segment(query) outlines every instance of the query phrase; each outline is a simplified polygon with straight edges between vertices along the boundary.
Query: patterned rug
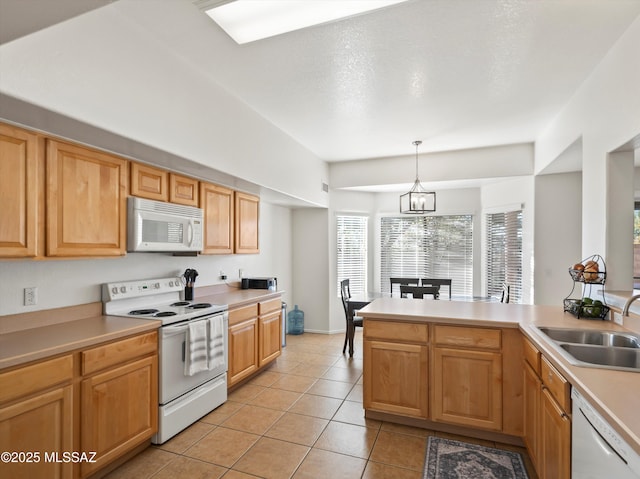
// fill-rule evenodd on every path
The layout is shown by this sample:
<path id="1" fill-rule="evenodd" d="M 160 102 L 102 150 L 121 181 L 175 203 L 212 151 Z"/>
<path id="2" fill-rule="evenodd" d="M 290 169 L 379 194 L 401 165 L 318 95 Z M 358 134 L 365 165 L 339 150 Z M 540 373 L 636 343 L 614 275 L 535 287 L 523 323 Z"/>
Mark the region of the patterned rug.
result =
<path id="1" fill-rule="evenodd" d="M 431 436 L 429 437 L 424 470 L 423 479 L 529 479 L 520 454 L 514 452 L 503 450 Z"/>

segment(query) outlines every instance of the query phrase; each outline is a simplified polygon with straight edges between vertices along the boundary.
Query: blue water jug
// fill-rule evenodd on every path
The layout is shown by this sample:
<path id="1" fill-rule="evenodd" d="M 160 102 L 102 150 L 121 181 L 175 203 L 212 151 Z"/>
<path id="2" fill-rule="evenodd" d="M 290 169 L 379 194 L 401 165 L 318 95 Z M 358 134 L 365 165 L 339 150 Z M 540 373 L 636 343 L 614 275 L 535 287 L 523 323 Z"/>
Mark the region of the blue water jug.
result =
<path id="1" fill-rule="evenodd" d="M 295 305 L 293 310 L 288 313 L 287 323 L 288 329 L 288 334 L 294 335 L 298 335 L 304 333 L 304 313 L 302 310 L 298 309 L 298 305 Z"/>

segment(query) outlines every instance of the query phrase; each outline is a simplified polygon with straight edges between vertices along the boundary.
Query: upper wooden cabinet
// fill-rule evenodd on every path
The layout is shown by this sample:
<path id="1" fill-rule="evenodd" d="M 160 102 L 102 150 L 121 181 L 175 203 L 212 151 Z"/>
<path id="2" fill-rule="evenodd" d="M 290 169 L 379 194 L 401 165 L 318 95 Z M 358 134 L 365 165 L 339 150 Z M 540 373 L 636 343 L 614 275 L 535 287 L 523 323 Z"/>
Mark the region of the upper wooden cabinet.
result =
<path id="1" fill-rule="evenodd" d="M 169 173 L 169 202 L 189 206 L 198 207 L 199 203 L 198 188 L 198 180 L 180 175 Z"/>
<path id="2" fill-rule="evenodd" d="M 121 158 L 97 151 L 53 140 L 48 140 L 46 155 L 47 181 L 47 246 L 46 255 L 51 256 L 111 256 L 124 255 L 126 251 L 126 203 L 128 179 L 128 162 Z"/>
<path id="3" fill-rule="evenodd" d="M 204 211 L 204 219 L 205 227 L 202 254 L 229 254 L 233 253 L 234 230 L 233 225 L 234 211 L 233 190 L 208 183 L 200 182 L 200 206 Z"/>
<path id="4" fill-rule="evenodd" d="M 259 197 L 240 192 L 235 192 L 235 208 L 236 212 L 235 221 L 235 253 L 259 253 Z"/>
<path id="5" fill-rule="evenodd" d="M 166 202 L 169 198 L 168 181 L 169 174 L 167 171 L 138 163 L 131 162 L 131 195 L 144 198 Z"/>
<path id="6" fill-rule="evenodd" d="M 42 217 L 44 190 L 44 161 L 39 146 L 39 139 L 36 134 L 6 125 L 0 124 L 0 205 L 0 257 L 33 257 L 38 255 L 38 224 Z"/>

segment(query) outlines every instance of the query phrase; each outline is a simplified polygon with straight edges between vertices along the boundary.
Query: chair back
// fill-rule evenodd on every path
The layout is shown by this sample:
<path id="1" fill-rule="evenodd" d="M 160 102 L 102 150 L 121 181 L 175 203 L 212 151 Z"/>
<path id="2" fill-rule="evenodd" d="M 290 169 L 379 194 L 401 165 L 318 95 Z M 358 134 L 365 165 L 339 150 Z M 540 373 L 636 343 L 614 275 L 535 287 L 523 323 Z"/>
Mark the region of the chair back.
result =
<path id="1" fill-rule="evenodd" d="M 424 299 L 424 295 L 432 295 L 434 299 L 439 299 L 439 286 L 422 286 L 400 285 L 401 298 L 407 298 L 408 293 L 413 295 L 411 296 L 416 299 Z"/>
<path id="2" fill-rule="evenodd" d="M 340 281 L 341 298 L 343 306 L 345 313 L 345 315 L 348 315 L 348 312 L 347 301 L 350 297 L 351 299 L 350 288 L 350 280 L 348 279 L 347 279 Z"/>
<path id="3" fill-rule="evenodd" d="M 500 302 L 503 303 L 509 303 L 510 301 L 510 284 L 505 282 L 502 287 L 502 293 Z"/>
<path id="4" fill-rule="evenodd" d="M 393 278 L 390 278 L 390 296 L 394 296 L 393 295 L 394 284 L 397 284 L 401 286 L 404 285 L 412 285 L 417 286 L 419 283 L 419 278 L 404 278 L 397 277 Z"/>

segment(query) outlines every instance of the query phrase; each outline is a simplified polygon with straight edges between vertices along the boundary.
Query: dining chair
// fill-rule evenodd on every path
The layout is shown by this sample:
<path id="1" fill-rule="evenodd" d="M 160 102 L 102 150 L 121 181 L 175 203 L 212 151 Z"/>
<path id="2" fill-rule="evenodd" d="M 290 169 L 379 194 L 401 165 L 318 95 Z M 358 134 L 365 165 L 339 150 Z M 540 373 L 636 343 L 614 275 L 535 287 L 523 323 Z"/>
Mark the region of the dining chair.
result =
<path id="1" fill-rule="evenodd" d="M 443 278 L 422 278 L 420 284 L 423 286 L 436 286 L 439 288 L 443 286 L 448 286 L 448 299 L 451 300 L 452 280 Z"/>
<path id="2" fill-rule="evenodd" d="M 423 286 L 401 285 L 400 288 L 401 298 L 407 298 L 407 294 L 412 294 L 413 299 L 424 299 L 424 295 L 432 295 L 435 300 L 439 299 L 439 286 Z"/>
<path id="3" fill-rule="evenodd" d="M 341 297 L 344 310 L 345 313 L 346 325 L 345 339 L 343 347 L 343 355 L 346 351 L 346 347 L 350 339 L 352 340 L 355 333 L 355 327 L 363 327 L 363 318 L 359 316 L 354 312 L 350 314 L 347 302 L 351 297 L 349 279 L 345 279 L 340 282 Z"/>
<path id="4" fill-rule="evenodd" d="M 502 293 L 500 302 L 503 303 L 509 303 L 510 301 L 510 284 L 506 282 L 502 284 Z"/>
<path id="5" fill-rule="evenodd" d="M 419 284 L 419 278 L 418 278 L 391 277 L 393 278 L 390 278 L 390 296 L 393 296 L 393 290 L 394 284 L 397 284 L 401 286 L 404 285 L 411 285 L 418 286 Z"/>

